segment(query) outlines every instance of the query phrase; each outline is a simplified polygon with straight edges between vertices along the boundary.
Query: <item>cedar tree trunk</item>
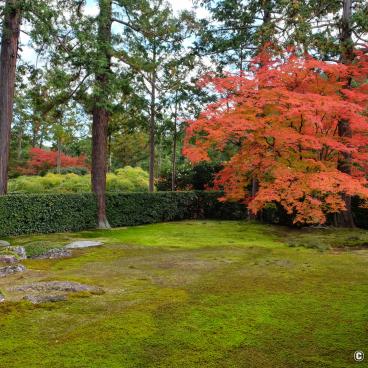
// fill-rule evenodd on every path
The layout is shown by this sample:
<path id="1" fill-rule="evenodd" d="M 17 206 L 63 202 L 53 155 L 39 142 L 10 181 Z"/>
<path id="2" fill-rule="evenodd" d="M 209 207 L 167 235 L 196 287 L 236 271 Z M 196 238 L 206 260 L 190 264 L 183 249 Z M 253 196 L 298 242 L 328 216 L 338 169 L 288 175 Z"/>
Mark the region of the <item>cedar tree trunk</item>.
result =
<path id="1" fill-rule="evenodd" d="M 18 0 L 7 0 L 5 5 L 4 12 L 3 27 L 1 43 L 0 64 L 0 195 L 7 194 L 9 153 L 11 125 L 13 117 L 13 107 L 15 87 L 16 69 L 17 56 L 19 37 L 19 33 L 21 18 L 21 13 Z"/>
<path id="2" fill-rule="evenodd" d="M 154 180 L 155 174 L 154 176 L 155 166 L 155 136 L 156 124 L 155 120 L 156 116 L 156 108 L 155 104 L 156 98 L 156 50 L 155 42 L 154 40 L 153 51 L 153 59 L 154 69 L 152 73 L 151 88 L 150 118 L 149 133 L 149 192 L 154 192 Z"/>
<path id="3" fill-rule="evenodd" d="M 176 168 L 177 152 L 176 154 L 177 148 L 177 134 L 178 136 L 177 129 L 177 122 L 178 106 L 177 97 L 177 93 L 176 91 L 175 101 L 174 122 L 173 136 L 173 140 L 172 165 L 172 174 L 171 187 L 172 191 L 176 191 Z"/>
<path id="4" fill-rule="evenodd" d="M 352 35 L 352 27 L 351 23 L 352 11 L 352 0 L 343 0 L 343 13 L 341 23 L 341 29 L 340 38 L 342 51 L 341 54 L 341 62 L 344 64 L 349 64 L 353 62 L 354 58 Z M 345 202 L 346 210 L 336 215 L 335 224 L 340 227 L 354 227 L 354 223 L 352 209 L 351 197 L 347 195 L 342 195 Z M 338 160 L 338 170 L 351 176 L 351 154 L 340 152 Z M 347 138 L 352 138 L 352 130 L 348 121 L 341 120 L 338 124 L 338 134 L 342 139 Z"/>
<path id="5" fill-rule="evenodd" d="M 95 79 L 97 93 L 94 98 L 94 104 L 92 112 L 93 117 L 92 130 L 92 168 L 91 172 L 92 182 L 92 189 L 97 198 L 98 214 L 98 227 L 103 229 L 110 228 L 106 215 L 106 183 L 107 161 L 107 142 L 109 118 L 108 101 L 109 80 L 111 75 L 111 37 L 112 15 L 112 0 L 99 0 L 100 13 L 98 17 L 98 40 L 99 62 L 96 68 Z"/>

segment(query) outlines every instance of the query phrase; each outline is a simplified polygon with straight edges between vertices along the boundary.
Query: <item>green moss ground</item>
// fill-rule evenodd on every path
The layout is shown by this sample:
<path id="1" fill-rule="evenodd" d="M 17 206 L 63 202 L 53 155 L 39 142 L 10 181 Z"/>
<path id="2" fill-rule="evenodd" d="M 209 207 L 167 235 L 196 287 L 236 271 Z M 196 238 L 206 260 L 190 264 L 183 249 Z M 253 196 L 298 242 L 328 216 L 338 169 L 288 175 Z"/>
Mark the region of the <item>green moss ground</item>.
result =
<path id="1" fill-rule="evenodd" d="M 201 367 L 288 368 L 319 367 L 342 368 L 366 365 L 353 361 L 354 350 L 365 350 L 368 356 L 368 250 L 362 249 L 368 241 L 368 232 L 361 230 L 296 230 L 244 222 L 189 221 L 150 225 L 104 231 L 92 231 L 75 234 L 57 234 L 12 238 L 13 245 L 24 245 L 36 254 L 44 249 L 63 245 L 75 239 L 103 239 L 105 246 L 77 251 L 72 258 L 63 260 L 26 260 L 29 271 L 0 280 L 0 288 L 9 301 L 0 305 L 0 368 L 90 368 Z M 8 287 L 39 280 L 69 280 L 101 286 L 107 293 L 93 296 L 77 295 L 64 302 L 35 306 L 17 299 Z"/>

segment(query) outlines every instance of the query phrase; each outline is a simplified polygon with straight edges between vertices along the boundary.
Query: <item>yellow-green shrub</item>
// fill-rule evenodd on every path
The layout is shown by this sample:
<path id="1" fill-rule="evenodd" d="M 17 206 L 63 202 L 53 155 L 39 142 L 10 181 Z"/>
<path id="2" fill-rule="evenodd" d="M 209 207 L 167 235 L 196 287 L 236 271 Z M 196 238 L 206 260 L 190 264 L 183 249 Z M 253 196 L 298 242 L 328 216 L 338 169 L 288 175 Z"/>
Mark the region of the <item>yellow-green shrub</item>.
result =
<path id="1" fill-rule="evenodd" d="M 81 193 L 91 191 L 91 179 L 90 175 L 84 175 L 82 176 L 71 173 L 65 175 L 61 174 L 49 173 L 43 177 L 37 176 L 21 176 L 15 179 L 11 179 L 9 182 L 9 193 Z M 107 176 L 107 191 L 116 192 L 142 192 L 147 191 L 148 185 L 148 173 L 140 168 L 134 168 L 129 166 L 118 170 L 114 173 L 109 173 Z"/>

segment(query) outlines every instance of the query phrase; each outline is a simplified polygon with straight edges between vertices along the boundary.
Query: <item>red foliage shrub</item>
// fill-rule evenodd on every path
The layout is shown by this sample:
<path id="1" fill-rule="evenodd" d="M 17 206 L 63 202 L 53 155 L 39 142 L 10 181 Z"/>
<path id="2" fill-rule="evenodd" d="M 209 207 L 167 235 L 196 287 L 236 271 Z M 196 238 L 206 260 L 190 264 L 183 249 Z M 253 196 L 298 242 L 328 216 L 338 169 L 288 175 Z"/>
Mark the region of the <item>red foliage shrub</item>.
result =
<path id="1" fill-rule="evenodd" d="M 55 151 L 50 151 L 39 148 L 31 148 L 29 152 L 29 159 L 24 167 L 19 167 L 18 170 L 21 173 L 27 175 L 34 175 L 39 173 L 42 171 L 49 170 L 53 168 L 57 167 L 57 157 L 58 153 Z M 78 157 L 74 157 L 66 155 L 62 153 L 61 156 L 61 167 L 87 167 L 86 156 L 82 155 Z"/>

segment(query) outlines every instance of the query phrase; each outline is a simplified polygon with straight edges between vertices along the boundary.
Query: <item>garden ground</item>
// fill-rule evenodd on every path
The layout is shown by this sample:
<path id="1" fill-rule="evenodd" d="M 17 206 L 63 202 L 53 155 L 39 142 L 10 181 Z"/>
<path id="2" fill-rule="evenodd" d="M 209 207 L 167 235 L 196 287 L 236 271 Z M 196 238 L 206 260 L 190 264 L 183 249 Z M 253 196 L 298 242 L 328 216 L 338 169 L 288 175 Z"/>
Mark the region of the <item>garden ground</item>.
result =
<path id="1" fill-rule="evenodd" d="M 8 301 L 0 304 L 0 368 L 90 368 L 207 367 L 288 368 L 319 367 L 344 368 L 356 366 L 352 355 L 355 350 L 365 350 L 368 356 L 368 248 L 368 232 L 363 230 L 295 230 L 253 223 L 224 221 L 185 221 L 116 229 L 109 231 L 91 231 L 74 234 L 56 234 L 11 238 L 12 245 L 25 245 L 29 254 L 40 254 L 47 248 L 55 248 L 76 239 L 98 239 L 106 243 L 100 247 L 74 251 L 72 258 L 60 260 L 28 260 L 23 262 L 29 271 L 0 279 L 0 289 Z M 36 281 L 69 280 L 102 287 L 106 293 L 100 295 L 76 294 L 63 302 L 34 305 L 18 299 L 10 288 Z"/>

